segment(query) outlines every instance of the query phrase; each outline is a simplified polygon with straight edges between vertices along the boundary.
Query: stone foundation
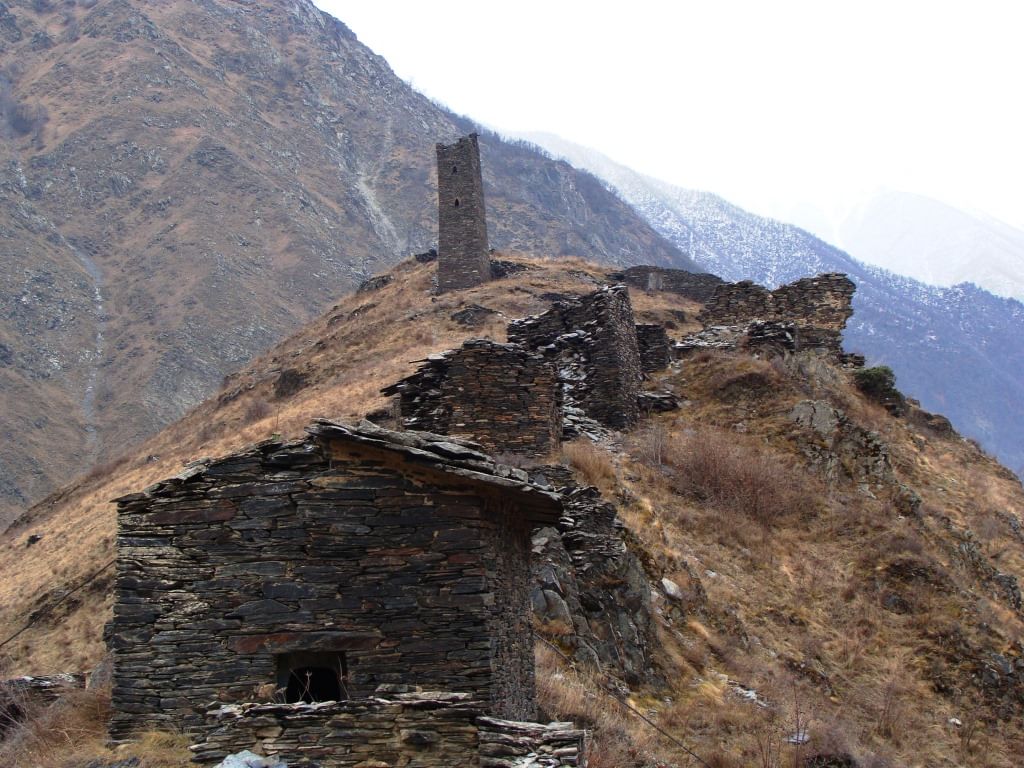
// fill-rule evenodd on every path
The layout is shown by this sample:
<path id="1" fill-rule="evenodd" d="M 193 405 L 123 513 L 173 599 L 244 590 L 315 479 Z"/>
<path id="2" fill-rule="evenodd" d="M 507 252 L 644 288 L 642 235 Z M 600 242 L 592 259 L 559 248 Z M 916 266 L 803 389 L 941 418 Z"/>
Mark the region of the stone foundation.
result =
<path id="1" fill-rule="evenodd" d="M 423 692 L 317 704 L 244 704 L 212 707 L 207 713 L 207 737 L 191 747 L 196 763 L 212 766 L 230 754 L 246 749 L 284 760 L 290 767 L 309 763 L 325 768 L 442 768 L 477 766 L 484 768 L 509 768 L 526 765 L 550 768 L 585 765 L 585 733 L 564 722 L 545 725 L 488 718 L 479 703 L 467 695 L 438 692 Z"/>

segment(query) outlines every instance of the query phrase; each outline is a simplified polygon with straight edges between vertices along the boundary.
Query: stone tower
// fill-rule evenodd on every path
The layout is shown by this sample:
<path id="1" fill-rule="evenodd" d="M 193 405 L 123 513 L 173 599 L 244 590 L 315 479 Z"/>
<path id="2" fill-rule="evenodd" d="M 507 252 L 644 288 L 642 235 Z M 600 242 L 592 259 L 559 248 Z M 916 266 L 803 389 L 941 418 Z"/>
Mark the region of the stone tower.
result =
<path id="1" fill-rule="evenodd" d="M 482 177 L 477 133 L 473 133 L 449 145 L 437 144 L 439 222 L 438 285 L 440 291 L 469 288 L 490 280 L 490 265 Z"/>

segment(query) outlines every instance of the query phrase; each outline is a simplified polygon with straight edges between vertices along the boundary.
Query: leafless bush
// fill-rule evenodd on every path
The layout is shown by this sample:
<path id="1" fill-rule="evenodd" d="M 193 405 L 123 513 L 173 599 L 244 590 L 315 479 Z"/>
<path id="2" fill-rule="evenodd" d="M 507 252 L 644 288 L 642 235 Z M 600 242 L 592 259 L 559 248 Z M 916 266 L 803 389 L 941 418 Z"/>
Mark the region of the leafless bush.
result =
<path id="1" fill-rule="evenodd" d="M 615 470 L 609 453 L 588 440 L 584 438 L 563 445 L 563 455 L 575 469 L 579 471 L 588 483 L 597 486 L 614 481 L 615 477 Z"/>
<path id="2" fill-rule="evenodd" d="M 704 429 L 691 432 L 684 440 L 667 445 L 665 463 L 675 469 L 672 482 L 678 490 L 725 511 L 741 514 L 769 528 L 781 517 L 804 514 L 817 507 L 819 492 L 804 474 L 781 457 L 771 454 L 767 448 L 743 439 L 741 435 L 729 435 L 717 430 Z"/>
<path id="3" fill-rule="evenodd" d="M 257 398 L 248 403 L 243 414 L 243 422 L 250 424 L 259 421 L 269 416 L 272 411 L 270 404 L 265 400 Z"/>

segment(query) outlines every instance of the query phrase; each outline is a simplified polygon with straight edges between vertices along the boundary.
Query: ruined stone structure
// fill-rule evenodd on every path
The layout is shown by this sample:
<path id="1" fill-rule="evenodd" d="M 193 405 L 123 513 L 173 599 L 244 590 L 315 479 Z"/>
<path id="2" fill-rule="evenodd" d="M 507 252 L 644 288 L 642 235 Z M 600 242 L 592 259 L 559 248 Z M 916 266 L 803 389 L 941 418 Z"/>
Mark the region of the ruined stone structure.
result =
<path id="1" fill-rule="evenodd" d="M 202 710 L 209 702 L 244 703 L 269 695 L 285 702 L 370 699 L 392 685 L 469 695 L 481 714 L 527 721 L 535 716 L 533 653 L 529 613 L 530 531 L 538 525 L 556 523 L 563 507 L 559 495 L 530 482 L 525 472 L 500 465 L 468 444 L 428 433 L 391 432 L 365 422 L 359 428 L 318 420 L 305 439 L 284 444 L 270 441 L 220 460 L 198 464 L 177 477 L 120 499 L 116 597 L 111 642 L 114 658 L 112 736 L 117 739 L 146 728 L 208 729 Z M 320 724 L 331 729 L 330 711 L 325 709 Z M 341 758 L 322 766 L 353 765 Z"/>
<path id="2" fill-rule="evenodd" d="M 717 276 L 709 273 L 695 273 L 677 269 L 643 265 L 630 267 L 623 271 L 610 274 L 609 279 L 616 282 L 620 282 L 644 291 L 661 291 L 673 293 L 703 303 L 710 299 L 718 286 L 723 285 L 724 281 Z"/>
<path id="3" fill-rule="evenodd" d="M 739 345 L 754 348 L 776 347 L 796 351 L 807 349 L 821 349 L 843 360 L 841 333 L 853 311 L 851 304 L 856 285 L 841 273 L 828 273 L 809 278 L 803 278 L 772 291 L 748 281 L 722 284 L 717 288 L 698 318 L 704 324 L 704 331 L 684 340 L 676 349 L 682 351 L 713 346 L 727 348 Z"/>
<path id="4" fill-rule="evenodd" d="M 481 167 L 477 134 L 473 133 L 450 145 L 436 144 L 438 183 L 439 228 L 438 251 L 438 288 L 441 292 L 472 287 L 491 280 L 491 270 Z"/>
<path id="5" fill-rule="evenodd" d="M 405 428 L 467 437 L 477 441 L 488 451 L 545 458 L 559 445 L 562 431 L 561 393 L 554 365 L 540 354 L 529 352 L 517 344 L 503 344 L 483 339 L 466 341 L 462 347 L 429 357 L 414 374 L 382 390 L 385 395 L 398 395 L 401 418 Z"/>
<path id="6" fill-rule="evenodd" d="M 644 373 L 648 373 L 663 370 L 668 366 L 671 358 L 671 342 L 667 334 L 665 327 L 659 324 L 637 324 L 636 330 L 641 369 Z"/>
<path id="7" fill-rule="evenodd" d="M 631 426 L 638 418 L 637 400 L 642 376 L 634 317 L 626 286 L 604 286 L 588 296 L 572 297 L 556 302 L 552 308 L 543 314 L 511 322 L 508 327 L 508 340 L 530 350 L 542 353 L 557 365 L 563 386 L 563 405 L 568 417 L 576 411 L 608 427 L 619 429 Z"/>
<path id="8" fill-rule="evenodd" d="M 234 751 L 255 746 L 262 753 L 300 755 L 321 766 L 343 767 L 390 766 L 415 766 L 421 768 L 446 768 L 476 766 L 483 768 L 516 768 L 520 766 L 582 766 L 586 734 L 567 723 L 544 724 L 511 722 L 487 717 L 469 695 L 431 692 L 385 695 L 368 700 L 335 702 L 328 704 L 251 704 L 218 706 L 209 710 L 206 740 L 192 748 L 197 762 L 209 764 Z"/>

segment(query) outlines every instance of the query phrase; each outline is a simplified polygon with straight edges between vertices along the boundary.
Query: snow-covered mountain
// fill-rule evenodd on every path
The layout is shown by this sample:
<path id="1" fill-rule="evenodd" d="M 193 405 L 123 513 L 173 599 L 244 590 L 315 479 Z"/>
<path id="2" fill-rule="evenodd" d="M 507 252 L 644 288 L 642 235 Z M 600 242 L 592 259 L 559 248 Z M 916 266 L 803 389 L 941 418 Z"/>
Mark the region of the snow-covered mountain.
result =
<path id="1" fill-rule="evenodd" d="M 946 414 L 964 435 L 975 438 L 1018 473 L 1024 468 L 1024 308 L 1018 300 L 999 297 L 968 283 L 947 287 L 934 286 L 858 261 L 847 253 L 794 226 L 748 213 L 713 194 L 685 189 L 639 174 L 596 152 L 543 133 L 519 136 L 597 175 L 646 217 L 656 230 L 684 250 L 704 268 L 728 280 L 750 279 L 772 287 L 802 277 L 830 270 L 847 273 L 859 286 L 854 301 L 855 313 L 844 336 L 847 349 L 866 353 L 870 364 L 888 364 L 896 371 L 900 388 L 909 395 L 920 399 L 924 407 Z"/>
<path id="2" fill-rule="evenodd" d="M 872 196 L 853 209 L 839 225 L 838 244 L 860 260 L 934 285 L 947 286 L 971 282 L 997 295 L 1024 300 L 1024 231 L 994 219 L 968 213 L 927 197 L 887 189 Z"/>

